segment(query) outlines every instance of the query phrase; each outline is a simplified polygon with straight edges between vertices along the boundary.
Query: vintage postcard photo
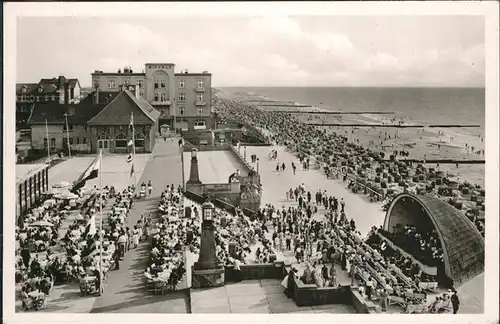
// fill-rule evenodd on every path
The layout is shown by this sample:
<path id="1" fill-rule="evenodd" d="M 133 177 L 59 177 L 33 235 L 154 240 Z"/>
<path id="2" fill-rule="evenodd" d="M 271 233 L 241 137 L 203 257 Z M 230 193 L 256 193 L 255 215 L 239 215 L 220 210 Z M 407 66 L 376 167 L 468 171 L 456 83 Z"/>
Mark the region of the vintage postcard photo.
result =
<path id="1" fill-rule="evenodd" d="M 419 322 L 492 322 L 498 318 L 498 18 L 498 4 L 434 4 L 357 4 L 301 3 L 123 4 L 14 4 L 6 5 L 5 42 L 4 225 L 5 231 L 4 310 L 9 322 L 63 321 L 68 322 L 225 321 L 232 314 L 246 314 L 231 320 L 273 321 L 278 319 L 289 322 L 356 321 Z"/>

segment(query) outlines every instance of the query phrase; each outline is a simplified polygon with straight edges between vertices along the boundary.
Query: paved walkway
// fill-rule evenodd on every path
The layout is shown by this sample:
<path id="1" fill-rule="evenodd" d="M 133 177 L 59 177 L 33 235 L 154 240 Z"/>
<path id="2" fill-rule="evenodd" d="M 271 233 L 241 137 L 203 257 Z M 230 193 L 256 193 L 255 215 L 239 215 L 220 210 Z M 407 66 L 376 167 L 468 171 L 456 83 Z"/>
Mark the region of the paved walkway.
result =
<path id="1" fill-rule="evenodd" d="M 294 189 L 302 183 L 304 183 L 307 191 L 311 191 L 313 200 L 315 194 L 319 189 L 326 190 L 328 194 L 339 198 L 343 198 L 346 204 L 345 208 L 347 217 L 355 220 L 357 229 L 363 234 L 369 233 L 370 227 L 382 225 L 385 217 L 385 212 L 381 209 L 382 203 L 372 203 L 368 201 L 367 197 L 361 194 L 355 194 L 347 190 L 346 185 L 340 180 L 327 179 L 325 175 L 318 170 L 312 170 L 306 171 L 302 169 L 300 162 L 293 154 L 285 151 L 284 147 L 276 147 L 278 151 L 278 160 L 268 160 L 268 154 L 271 150 L 271 147 L 247 147 L 247 157 L 255 153 L 260 160 L 259 167 L 263 189 L 261 206 L 270 203 L 277 207 L 284 205 L 288 208 L 288 206 L 298 206 L 297 202 L 286 199 L 286 191 L 292 188 Z M 286 170 L 283 172 L 276 172 L 276 166 L 278 162 L 286 164 Z M 297 171 L 294 176 L 291 166 L 292 160 L 297 166 Z M 254 163 L 255 170 L 257 168 L 256 162 Z"/>
<path id="2" fill-rule="evenodd" d="M 239 170 L 242 175 L 247 175 L 246 167 L 229 151 L 198 151 L 198 159 L 199 177 L 201 182 L 206 184 L 223 183 L 228 183 L 229 176 L 237 170 Z M 189 178 L 191 165 L 191 152 L 184 152 L 184 162 L 185 160 L 184 168 L 186 182 Z"/>
<path id="3" fill-rule="evenodd" d="M 264 279 L 260 280 L 248 280 L 238 283 L 227 284 L 223 287 L 191 290 L 192 313 L 252 313 L 266 314 L 279 313 L 321 313 L 342 314 L 357 313 L 353 307 L 346 305 L 326 305 L 301 307 L 297 306 L 293 300 L 286 297 L 284 293 L 284 288 L 280 285 L 280 280 L 272 279 Z"/>
<path id="4" fill-rule="evenodd" d="M 120 265 L 120 269 L 111 272 L 106 283 L 103 296 L 96 298 L 90 313 L 99 313 L 119 312 L 124 313 L 186 313 L 187 299 L 184 292 L 171 293 L 164 296 L 150 296 L 146 291 L 143 280 L 143 274 L 149 255 L 149 242 L 143 241 L 137 248 L 129 251 Z M 182 180 L 181 158 L 177 142 L 158 142 L 139 180 L 139 184 L 151 180 L 153 184 L 152 196 L 140 201 L 136 201 L 127 219 L 127 226 L 134 226 L 140 218 L 142 213 L 151 214 L 152 219 L 156 217 L 158 201 L 164 188 L 172 183 L 176 186 L 181 184 Z"/>

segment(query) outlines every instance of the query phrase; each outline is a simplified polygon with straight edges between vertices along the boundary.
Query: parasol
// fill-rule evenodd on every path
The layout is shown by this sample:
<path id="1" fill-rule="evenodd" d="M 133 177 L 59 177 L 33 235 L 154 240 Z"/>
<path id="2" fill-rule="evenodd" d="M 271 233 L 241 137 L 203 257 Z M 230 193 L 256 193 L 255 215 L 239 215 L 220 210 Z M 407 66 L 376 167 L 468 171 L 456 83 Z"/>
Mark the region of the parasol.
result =
<path id="1" fill-rule="evenodd" d="M 67 188 L 72 186 L 72 184 L 66 181 L 61 181 L 52 185 L 52 188 Z"/>
<path id="2" fill-rule="evenodd" d="M 79 196 L 68 191 L 69 192 L 65 192 L 59 193 L 54 195 L 54 198 L 66 200 L 77 199 Z"/>
<path id="3" fill-rule="evenodd" d="M 31 227 L 52 227 L 55 225 L 47 221 L 38 221 L 36 222 L 35 222 L 31 224 L 28 225 Z"/>

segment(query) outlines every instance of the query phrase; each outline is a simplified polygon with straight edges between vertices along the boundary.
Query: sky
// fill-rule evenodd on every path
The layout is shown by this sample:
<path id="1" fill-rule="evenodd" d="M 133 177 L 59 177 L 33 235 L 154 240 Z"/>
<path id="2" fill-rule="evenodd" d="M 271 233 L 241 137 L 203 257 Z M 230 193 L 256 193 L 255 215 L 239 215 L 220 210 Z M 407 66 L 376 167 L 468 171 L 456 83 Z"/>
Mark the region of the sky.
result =
<path id="1" fill-rule="evenodd" d="M 91 74 L 95 69 L 113 73 L 129 64 L 135 71 L 141 71 L 146 63 L 175 63 L 177 72 L 184 68 L 192 72 L 210 71 L 214 87 L 232 86 L 368 86 L 483 87 L 485 83 L 485 51 L 484 18 L 480 16 L 450 16 L 340 16 L 206 17 L 122 18 L 116 19 L 99 17 L 20 17 L 17 21 L 17 82 L 38 82 L 40 78 L 63 75 L 69 78 L 78 78 L 82 86 L 91 86 Z"/>

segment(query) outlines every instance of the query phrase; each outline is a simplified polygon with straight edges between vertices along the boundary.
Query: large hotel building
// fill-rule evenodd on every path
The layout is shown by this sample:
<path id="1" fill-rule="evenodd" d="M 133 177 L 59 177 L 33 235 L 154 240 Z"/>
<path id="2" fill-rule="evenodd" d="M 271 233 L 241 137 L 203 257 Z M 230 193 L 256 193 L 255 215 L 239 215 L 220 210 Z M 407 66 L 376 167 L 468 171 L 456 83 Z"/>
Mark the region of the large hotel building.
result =
<path id="1" fill-rule="evenodd" d="M 120 85 L 135 85 L 138 89 L 138 95 L 160 112 L 159 126 L 168 125 L 171 129 L 182 130 L 212 129 L 214 125 L 211 113 L 211 74 L 205 71 L 201 73 L 190 73 L 186 70 L 175 74 L 175 64 L 169 63 L 147 63 L 141 72 L 137 72 L 128 67 L 112 72 L 95 71 L 91 74 L 92 78 L 93 91 L 105 93 L 120 91 Z"/>

